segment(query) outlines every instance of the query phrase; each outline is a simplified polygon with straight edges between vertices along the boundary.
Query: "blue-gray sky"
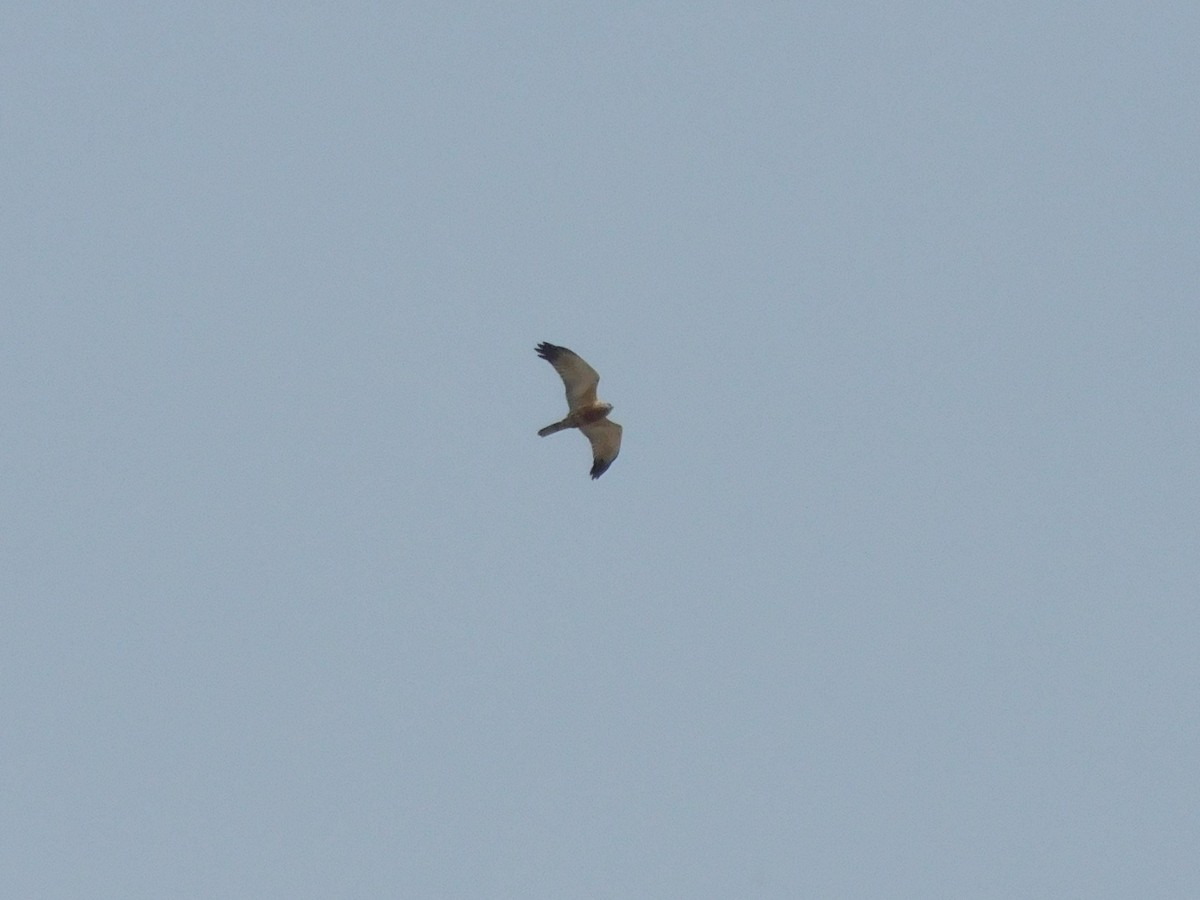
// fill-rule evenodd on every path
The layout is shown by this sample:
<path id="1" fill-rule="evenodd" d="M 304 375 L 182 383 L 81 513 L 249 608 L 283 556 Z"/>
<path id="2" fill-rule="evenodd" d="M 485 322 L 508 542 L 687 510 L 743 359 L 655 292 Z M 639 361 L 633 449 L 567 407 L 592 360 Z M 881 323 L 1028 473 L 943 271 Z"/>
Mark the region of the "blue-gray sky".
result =
<path id="1" fill-rule="evenodd" d="M 2 542 L 0 565 L 0 870 L 6 896 L 35 898 L 386 897 L 573 898 L 1200 897 L 1200 364 L 1200 13 L 1194 3 L 666 4 L 30 4 L 7 11 L 0 39 Z M 559 381 L 532 349 L 542 339 L 572 347 L 596 366 L 626 438 L 621 457 L 597 483 L 580 435 L 535 436 L 565 409 Z"/>

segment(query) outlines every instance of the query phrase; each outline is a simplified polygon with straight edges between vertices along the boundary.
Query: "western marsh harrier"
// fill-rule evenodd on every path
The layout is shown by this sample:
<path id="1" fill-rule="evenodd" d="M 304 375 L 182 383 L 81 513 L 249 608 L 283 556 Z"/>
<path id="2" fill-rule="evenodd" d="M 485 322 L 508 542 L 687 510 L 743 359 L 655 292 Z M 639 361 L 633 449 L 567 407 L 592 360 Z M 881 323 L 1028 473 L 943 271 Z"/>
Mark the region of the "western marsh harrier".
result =
<path id="1" fill-rule="evenodd" d="M 590 471 L 591 479 L 598 479 L 618 457 L 623 427 L 607 418 L 613 408 L 612 404 L 600 402 L 597 398 L 598 373 L 579 356 L 567 348 L 543 342 L 536 347 L 537 355 L 550 362 L 564 382 L 569 410 L 565 418 L 538 431 L 539 436 L 545 436 L 570 428 L 578 428 L 589 440 L 593 453 L 593 465 Z"/>

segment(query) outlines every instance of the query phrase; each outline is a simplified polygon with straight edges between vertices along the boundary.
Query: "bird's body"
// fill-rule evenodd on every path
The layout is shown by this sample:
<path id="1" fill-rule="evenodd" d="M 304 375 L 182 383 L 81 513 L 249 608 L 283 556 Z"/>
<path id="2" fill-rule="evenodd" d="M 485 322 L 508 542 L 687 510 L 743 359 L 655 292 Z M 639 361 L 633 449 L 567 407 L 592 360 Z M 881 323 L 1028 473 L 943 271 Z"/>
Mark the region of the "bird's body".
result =
<path id="1" fill-rule="evenodd" d="M 622 432 L 621 426 L 607 418 L 614 406 L 597 400 L 598 373 L 579 356 L 566 348 L 543 342 L 535 348 L 538 355 L 552 364 L 564 382 L 569 414 L 563 419 L 538 431 L 539 436 L 545 436 L 571 428 L 578 428 L 588 439 L 593 449 L 593 464 L 590 474 L 594 480 L 605 472 L 619 454 Z"/>
<path id="2" fill-rule="evenodd" d="M 565 418 L 559 422 L 539 430 L 539 436 L 545 436 L 572 427 L 580 428 L 597 423 L 606 418 L 612 408 L 611 404 L 599 404 L 572 412 Z"/>

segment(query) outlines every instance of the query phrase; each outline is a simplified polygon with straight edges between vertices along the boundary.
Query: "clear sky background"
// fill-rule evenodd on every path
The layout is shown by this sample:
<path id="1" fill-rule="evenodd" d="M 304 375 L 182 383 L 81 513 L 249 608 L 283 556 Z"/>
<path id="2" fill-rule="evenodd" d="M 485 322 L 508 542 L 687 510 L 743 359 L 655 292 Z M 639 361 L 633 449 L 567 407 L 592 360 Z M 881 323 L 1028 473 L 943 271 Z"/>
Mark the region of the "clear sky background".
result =
<path id="1" fill-rule="evenodd" d="M 1200 8 L 1193 2 L 478 4 L 433 4 L 39 3 L 8 9 L 0 36 L 0 454 L 0 893 L 13 898 L 663 898 L 1200 897 Z M 566 409 L 559 380 L 532 348 L 543 339 L 573 348 L 595 366 L 626 435 L 620 460 L 596 483 L 581 435 L 535 436 Z"/>

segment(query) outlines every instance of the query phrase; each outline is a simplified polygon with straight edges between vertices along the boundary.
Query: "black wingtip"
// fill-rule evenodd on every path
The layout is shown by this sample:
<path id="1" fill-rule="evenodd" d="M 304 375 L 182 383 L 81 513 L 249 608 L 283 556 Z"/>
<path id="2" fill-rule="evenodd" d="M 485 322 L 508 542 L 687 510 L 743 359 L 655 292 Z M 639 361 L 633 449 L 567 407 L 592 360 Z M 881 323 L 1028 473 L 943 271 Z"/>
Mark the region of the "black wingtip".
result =
<path id="1" fill-rule="evenodd" d="M 563 347 L 546 342 L 540 342 L 535 349 L 538 356 L 547 361 L 553 363 L 561 353 L 569 353 L 570 351 Z"/>
<path id="2" fill-rule="evenodd" d="M 608 470 L 612 463 L 612 460 L 606 461 L 600 460 L 596 460 L 590 471 L 590 475 L 593 480 L 597 479 Z"/>

